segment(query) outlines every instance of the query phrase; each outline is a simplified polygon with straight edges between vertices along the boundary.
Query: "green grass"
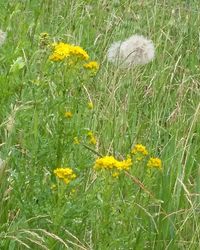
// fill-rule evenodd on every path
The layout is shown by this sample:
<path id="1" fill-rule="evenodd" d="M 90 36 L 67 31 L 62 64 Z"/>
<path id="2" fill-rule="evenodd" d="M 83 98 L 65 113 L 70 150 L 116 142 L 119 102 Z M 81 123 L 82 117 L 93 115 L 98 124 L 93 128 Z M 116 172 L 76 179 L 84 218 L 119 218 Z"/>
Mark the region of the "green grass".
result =
<path id="1" fill-rule="evenodd" d="M 5 160 L 5 167 L 0 173 L 0 249 L 101 249 L 198 249 L 200 242 L 199 200 L 200 190 L 200 94 L 199 39 L 200 5 L 198 0 L 173 0 L 113 1 L 95 0 L 62 1 L 56 0 L 32 1 L 2 0 L 0 4 L 0 17 L 1 29 L 7 32 L 7 40 L 0 50 L 0 158 Z M 156 48 L 156 56 L 154 61 L 144 66 L 139 66 L 127 71 L 119 69 L 107 62 L 106 55 L 107 50 L 114 41 L 123 40 L 136 32 L 152 39 Z M 133 164 L 131 175 L 136 176 L 145 185 L 143 189 L 124 173 L 117 179 L 112 177 L 107 173 L 94 171 L 93 166 L 98 155 L 113 155 L 119 159 L 124 159 L 135 143 L 142 143 L 147 147 L 151 155 L 160 158 L 163 164 L 163 171 L 146 171 L 144 164 Z M 101 66 L 96 76 L 92 77 L 72 70 L 65 71 L 62 64 L 52 64 L 48 59 L 50 50 L 39 48 L 41 32 L 49 32 L 51 42 L 58 40 L 79 45 L 85 49 L 93 60 L 97 60 Z M 66 186 L 54 176 L 53 170 L 59 166 L 72 167 L 78 178 Z M 97 145 L 90 145 L 87 136 L 89 130 L 93 131 L 97 139 Z M 72 110 L 73 116 L 70 120 L 64 117 L 65 110 Z M 90 98 L 94 105 L 93 111 L 86 108 Z M 74 137 L 81 138 L 81 143 L 77 145 L 73 144 Z M 22 67 L 15 61 L 21 57 Z M 51 188 L 55 183 L 56 189 Z"/>

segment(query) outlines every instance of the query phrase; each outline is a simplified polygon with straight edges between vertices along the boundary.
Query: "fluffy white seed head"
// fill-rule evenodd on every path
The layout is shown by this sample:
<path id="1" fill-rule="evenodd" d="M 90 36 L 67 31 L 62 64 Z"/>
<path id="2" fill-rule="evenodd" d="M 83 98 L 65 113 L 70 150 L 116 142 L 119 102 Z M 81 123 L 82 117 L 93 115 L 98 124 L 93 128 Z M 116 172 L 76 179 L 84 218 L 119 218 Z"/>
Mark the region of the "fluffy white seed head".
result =
<path id="1" fill-rule="evenodd" d="M 113 43 L 109 49 L 107 54 L 108 58 L 109 61 L 118 65 L 121 67 L 125 68 L 129 68 L 135 65 L 141 64 L 146 64 L 152 60 L 153 60 L 155 52 L 154 46 L 151 40 L 149 40 L 144 37 L 140 35 L 134 35 L 124 41 L 121 41 Z"/>
<path id="2" fill-rule="evenodd" d="M 6 32 L 3 32 L 1 29 L 0 32 L 0 46 L 3 46 L 1 45 L 5 42 L 6 36 Z"/>

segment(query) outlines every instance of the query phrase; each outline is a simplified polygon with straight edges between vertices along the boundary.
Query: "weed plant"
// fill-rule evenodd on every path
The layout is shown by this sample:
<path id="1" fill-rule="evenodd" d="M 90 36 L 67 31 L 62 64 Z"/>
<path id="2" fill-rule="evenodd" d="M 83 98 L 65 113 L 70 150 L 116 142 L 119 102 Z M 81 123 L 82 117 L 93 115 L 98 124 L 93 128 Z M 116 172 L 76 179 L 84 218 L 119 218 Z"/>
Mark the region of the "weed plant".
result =
<path id="1" fill-rule="evenodd" d="M 162 1 L 150 0 L 138 1 L 126 0 L 100 1 L 88 0 L 54 0 L 34 1 L 0 0 L 0 19 L 1 29 L 7 32 L 6 42 L 0 47 L 0 159 L 0 239 L 0 250 L 41 249 L 178 249 L 198 249 L 200 242 L 199 200 L 200 190 L 200 124 L 199 120 L 200 108 L 199 26 L 200 20 L 200 4 L 198 0 L 183 1 L 177 0 Z M 155 60 L 147 65 L 135 67 L 131 69 L 121 69 L 107 62 L 106 56 L 110 43 L 127 38 L 133 34 L 140 34 L 152 39 L 156 49 Z M 68 59 L 59 61 L 50 60 L 55 44 L 60 42 L 80 46 L 89 56 L 91 60 L 97 62 L 95 70 L 82 66 L 90 61 L 81 59 L 71 64 Z M 133 148 L 138 144 L 148 150 L 147 154 Z M 158 162 L 149 162 L 151 157 Z M 114 158 L 105 159 L 106 155 Z"/>

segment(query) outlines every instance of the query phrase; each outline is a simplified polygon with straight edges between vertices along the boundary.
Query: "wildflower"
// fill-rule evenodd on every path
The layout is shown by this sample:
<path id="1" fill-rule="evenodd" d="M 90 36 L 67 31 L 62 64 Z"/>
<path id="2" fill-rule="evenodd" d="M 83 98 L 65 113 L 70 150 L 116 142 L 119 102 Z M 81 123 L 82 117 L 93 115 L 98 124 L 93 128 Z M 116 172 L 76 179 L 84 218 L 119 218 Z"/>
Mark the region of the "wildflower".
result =
<path id="1" fill-rule="evenodd" d="M 115 167 L 116 163 L 116 159 L 112 156 L 104 156 L 106 157 L 98 158 L 95 162 L 94 168 L 95 170 L 104 169 L 113 169 Z"/>
<path id="2" fill-rule="evenodd" d="M 97 141 L 95 137 L 93 137 L 95 136 L 91 137 L 89 143 L 95 145 L 97 144 Z"/>
<path id="3" fill-rule="evenodd" d="M 44 47 L 48 46 L 50 41 L 49 40 L 49 34 L 46 32 L 44 32 L 40 34 L 39 41 L 39 46 L 42 48 L 46 48 Z"/>
<path id="4" fill-rule="evenodd" d="M 72 112 L 68 111 L 66 111 L 64 115 L 65 117 L 70 119 L 70 117 L 71 119 L 73 115 Z"/>
<path id="5" fill-rule="evenodd" d="M 162 164 L 161 159 L 157 158 L 155 158 L 151 157 L 148 162 L 147 165 L 147 167 L 152 168 L 162 169 Z"/>
<path id="6" fill-rule="evenodd" d="M 5 41 L 7 35 L 5 31 L 4 33 L 1 29 L 0 32 L 0 46 L 3 45 L 3 44 Z"/>
<path id="7" fill-rule="evenodd" d="M 132 154 L 136 154 L 139 153 L 145 156 L 148 155 L 148 151 L 147 151 L 146 147 L 141 144 L 136 144 L 131 151 Z"/>
<path id="8" fill-rule="evenodd" d="M 87 107 L 88 105 L 88 109 L 92 110 L 94 107 L 92 102 L 88 102 L 88 103 Z"/>
<path id="9" fill-rule="evenodd" d="M 103 169 L 112 170 L 122 171 L 123 170 L 128 170 L 132 164 L 132 160 L 129 158 L 126 160 L 120 161 L 116 160 L 113 156 L 104 156 L 106 157 L 98 158 L 95 162 L 94 169 L 97 170 Z"/>
<path id="10" fill-rule="evenodd" d="M 95 136 L 92 131 L 89 131 L 87 134 L 87 135 L 89 139 L 89 143 L 95 145 L 96 145 L 97 141 Z"/>
<path id="11" fill-rule="evenodd" d="M 70 182 L 76 178 L 76 174 L 74 174 L 73 170 L 70 168 L 58 168 L 54 170 L 54 173 L 57 177 L 65 182 L 65 184 L 69 184 Z"/>
<path id="12" fill-rule="evenodd" d="M 118 178 L 120 173 L 118 172 L 114 172 L 112 175 L 112 177 L 117 178 Z"/>
<path id="13" fill-rule="evenodd" d="M 73 142 L 73 144 L 77 145 L 80 144 L 80 139 L 79 141 L 78 137 L 74 137 Z"/>
<path id="14" fill-rule="evenodd" d="M 70 52 L 71 46 L 68 44 L 67 44 L 60 42 L 61 43 L 56 43 L 52 44 L 53 50 L 54 48 L 53 54 L 48 58 L 52 61 L 61 61 L 70 56 Z"/>
<path id="15" fill-rule="evenodd" d="M 117 161 L 116 164 L 116 168 L 119 170 L 129 170 L 130 166 L 132 165 L 132 161 L 131 158 L 128 158 L 128 159 L 121 161 Z"/>
<path id="16" fill-rule="evenodd" d="M 89 58 L 89 56 L 85 50 L 78 46 L 73 46 L 72 44 L 71 49 L 71 53 L 72 55 L 76 55 L 76 56 L 80 57 L 80 59 L 84 60 L 88 60 Z"/>
<path id="17" fill-rule="evenodd" d="M 113 43 L 109 49 L 107 55 L 110 62 L 117 64 L 121 67 L 125 68 L 129 68 L 135 65 L 140 64 L 145 64 L 151 61 L 154 57 L 155 51 L 154 46 L 151 40 L 149 40 L 144 37 L 140 35 L 134 35 L 124 41 L 121 41 Z"/>
<path id="18" fill-rule="evenodd" d="M 95 61 L 91 61 L 88 63 L 83 65 L 83 67 L 87 69 L 92 70 L 98 71 L 99 67 L 99 64 Z"/>
<path id="19" fill-rule="evenodd" d="M 57 43 L 52 44 L 53 50 L 52 56 L 51 54 L 49 58 L 52 61 L 56 62 L 57 61 L 61 61 L 67 58 L 70 58 L 71 56 L 70 64 L 73 64 L 72 57 L 74 57 L 74 59 L 88 60 L 89 58 L 89 56 L 85 50 L 78 46 L 76 46 L 69 44 L 61 42 Z"/>

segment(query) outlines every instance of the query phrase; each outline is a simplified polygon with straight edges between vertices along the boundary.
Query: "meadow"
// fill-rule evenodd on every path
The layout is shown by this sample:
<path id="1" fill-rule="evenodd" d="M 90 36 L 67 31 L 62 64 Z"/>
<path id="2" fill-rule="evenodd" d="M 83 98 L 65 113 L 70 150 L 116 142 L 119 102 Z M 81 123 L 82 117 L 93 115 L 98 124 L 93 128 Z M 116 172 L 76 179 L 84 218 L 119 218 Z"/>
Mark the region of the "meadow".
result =
<path id="1" fill-rule="evenodd" d="M 7 33 L 6 41 L 0 47 L 0 250 L 40 249 L 53 250 L 71 249 L 80 250 L 175 249 L 199 250 L 200 242 L 200 54 L 200 0 L 98 0 L 46 0 L 42 1 L 30 0 L 0 0 L 0 28 Z M 107 61 L 107 50 L 113 42 L 126 39 L 134 34 L 143 35 L 153 41 L 155 48 L 155 60 L 145 65 L 139 65 L 126 70 Z M 59 42 L 65 44 L 62 49 L 71 53 L 67 61 L 59 59 L 55 51 Z M 78 54 L 79 60 L 73 61 Z"/>

